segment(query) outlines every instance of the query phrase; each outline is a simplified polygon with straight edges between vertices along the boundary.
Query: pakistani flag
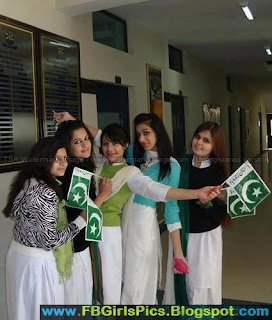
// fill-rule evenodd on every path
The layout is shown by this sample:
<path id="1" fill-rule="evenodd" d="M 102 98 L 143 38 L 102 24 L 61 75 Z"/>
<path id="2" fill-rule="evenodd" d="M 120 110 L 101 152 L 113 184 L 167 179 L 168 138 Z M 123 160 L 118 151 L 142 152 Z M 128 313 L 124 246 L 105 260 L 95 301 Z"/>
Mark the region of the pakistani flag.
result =
<path id="1" fill-rule="evenodd" d="M 87 213 L 88 211 L 87 220 L 87 225 L 86 229 L 85 238 L 86 240 L 97 241 L 102 241 L 102 224 L 103 220 L 101 211 L 100 210 L 91 199 L 88 199 L 88 206 Z"/>
<path id="2" fill-rule="evenodd" d="M 236 193 L 245 206 L 247 210 L 251 212 L 254 208 L 270 194 L 270 191 L 266 185 L 261 178 L 248 161 L 246 161 L 243 165 L 238 168 L 226 181 L 226 182 Z"/>
<path id="3" fill-rule="evenodd" d="M 227 211 L 230 216 L 232 219 L 240 217 L 242 217 L 250 215 L 254 215 L 256 214 L 255 209 L 256 211 L 255 207 L 252 211 L 248 211 L 244 204 L 234 190 L 230 187 L 228 188 L 227 189 L 228 196 L 227 199 Z"/>
<path id="4" fill-rule="evenodd" d="M 68 193 L 67 200 L 67 206 L 75 208 L 84 209 L 88 208 L 87 207 L 87 201 L 89 193 L 90 184 L 92 173 L 89 172 L 85 170 L 75 167 L 73 171 L 73 173 Z"/>

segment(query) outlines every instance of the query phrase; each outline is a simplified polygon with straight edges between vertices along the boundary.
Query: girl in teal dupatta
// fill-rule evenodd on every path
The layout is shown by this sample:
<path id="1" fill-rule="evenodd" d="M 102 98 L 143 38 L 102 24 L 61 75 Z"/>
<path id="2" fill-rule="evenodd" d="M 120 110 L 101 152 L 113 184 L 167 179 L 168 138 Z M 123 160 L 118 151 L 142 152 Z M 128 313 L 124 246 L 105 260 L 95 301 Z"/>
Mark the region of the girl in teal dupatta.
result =
<path id="1" fill-rule="evenodd" d="M 183 250 L 189 264 L 190 270 L 189 275 L 174 275 L 174 285 L 172 289 L 175 293 L 175 301 L 171 302 L 179 305 L 194 304 L 222 304 L 222 230 L 221 225 L 230 225 L 230 219 L 226 212 L 226 204 L 216 198 L 211 201 L 204 203 L 195 200 L 185 201 L 179 201 L 180 213 L 180 219 L 183 227 L 181 231 L 181 235 Z M 192 143 L 192 148 L 193 154 L 184 156 L 181 160 L 181 171 L 180 188 L 198 188 L 208 185 L 217 185 L 223 182 L 229 174 L 226 158 L 225 138 L 221 127 L 217 124 L 213 122 L 203 122 L 196 130 L 193 136 Z M 166 295 L 170 295 L 171 280 L 166 286 Z"/>

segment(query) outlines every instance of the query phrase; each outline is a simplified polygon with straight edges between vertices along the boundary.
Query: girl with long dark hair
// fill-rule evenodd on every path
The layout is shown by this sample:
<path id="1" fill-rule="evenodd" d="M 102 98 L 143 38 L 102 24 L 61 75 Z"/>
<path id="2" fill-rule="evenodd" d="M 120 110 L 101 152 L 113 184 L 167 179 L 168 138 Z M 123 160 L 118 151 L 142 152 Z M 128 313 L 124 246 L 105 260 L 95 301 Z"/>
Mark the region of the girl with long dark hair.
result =
<path id="1" fill-rule="evenodd" d="M 183 227 L 181 231 L 183 250 L 186 255 L 190 268 L 190 272 L 187 276 L 181 275 L 175 275 L 174 283 L 171 272 L 168 272 L 168 280 L 166 286 L 166 296 L 164 302 L 167 304 L 222 304 L 222 225 L 226 226 L 230 226 L 230 217 L 227 215 L 225 203 L 216 198 L 211 201 L 200 203 L 194 200 L 186 201 L 179 201 L 180 209 L 180 216 Z M 184 156 L 181 163 L 181 178 L 180 187 L 189 188 L 200 188 L 205 185 L 209 184 L 214 185 L 222 184 L 229 175 L 229 168 L 226 159 L 226 150 L 224 133 L 221 127 L 216 123 L 208 121 L 201 124 L 196 130 L 193 136 L 192 143 L 192 154 Z M 169 266 L 172 262 L 172 257 L 169 257 Z"/>
<path id="2" fill-rule="evenodd" d="M 68 281 L 64 284 L 65 292 L 65 304 L 92 304 L 93 298 L 101 303 L 103 299 L 100 257 L 97 243 L 85 240 L 85 228 L 73 239 L 74 249 L 73 270 L 72 275 Z M 64 122 L 59 126 L 55 136 L 63 141 L 67 146 L 67 151 L 69 159 L 69 164 L 64 176 L 61 180 L 61 187 L 66 200 L 72 176 L 73 170 L 75 166 L 93 173 L 96 168 L 93 159 L 93 139 L 89 130 L 82 121 L 77 120 Z M 93 199 L 95 204 L 99 207 L 111 192 L 111 183 L 107 178 L 101 180 L 97 196 L 95 196 L 95 186 L 93 178 L 91 181 L 89 193 L 90 198 Z M 81 209 L 66 207 L 68 221 L 72 221 L 76 217 L 81 214 Z"/>
<path id="3" fill-rule="evenodd" d="M 64 282 L 71 277 L 73 254 L 71 241 L 86 224 L 86 212 L 82 212 L 81 215 L 68 223 L 65 210 L 65 203 L 59 183 L 56 179 L 64 175 L 67 165 L 67 156 L 65 144 L 52 137 L 42 139 L 33 146 L 26 164 L 14 179 L 10 191 L 7 204 L 2 213 L 14 220 L 13 237 L 6 258 L 6 290 L 8 314 L 9 319 L 17 320 L 22 319 L 38 319 L 40 315 L 40 305 L 47 304 L 64 304 Z"/>
<path id="4" fill-rule="evenodd" d="M 122 296 L 122 304 L 156 304 L 157 301 L 156 296 L 158 280 L 160 279 L 161 265 L 161 248 L 159 228 L 157 220 L 156 207 L 156 202 L 137 194 L 134 198 L 131 204 L 128 225 L 126 244 L 126 249 L 124 271 L 124 284 Z M 150 113 L 148 114 L 145 113 L 137 115 L 134 121 L 135 135 L 133 155 L 132 159 L 137 167 L 140 168 L 144 175 L 149 177 L 156 181 L 172 187 L 178 187 L 180 174 L 180 167 L 176 160 L 172 157 L 172 147 L 167 133 L 162 121 L 157 115 Z M 182 259 L 186 263 L 180 243 L 180 231 L 181 226 L 179 216 L 179 209 L 176 201 L 172 200 L 165 203 L 164 215 L 174 249 L 172 252 L 174 258 Z"/>

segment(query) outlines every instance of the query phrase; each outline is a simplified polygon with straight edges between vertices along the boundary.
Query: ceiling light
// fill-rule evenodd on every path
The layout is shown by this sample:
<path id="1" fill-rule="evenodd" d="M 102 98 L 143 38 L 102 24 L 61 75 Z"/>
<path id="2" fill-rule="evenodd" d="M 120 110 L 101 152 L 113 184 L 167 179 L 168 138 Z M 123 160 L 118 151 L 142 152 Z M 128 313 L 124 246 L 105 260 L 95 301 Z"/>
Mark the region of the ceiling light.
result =
<path id="1" fill-rule="evenodd" d="M 269 46 L 265 46 L 264 48 L 266 51 L 267 55 L 272 55 L 272 52 L 270 47 Z"/>
<path id="2" fill-rule="evenodd" d="M 243 2 L 239 3 L 239 4 L 244 12 L 248 20 L 253 20 L 254 18 L 248 6 L 248 2 Z"/>

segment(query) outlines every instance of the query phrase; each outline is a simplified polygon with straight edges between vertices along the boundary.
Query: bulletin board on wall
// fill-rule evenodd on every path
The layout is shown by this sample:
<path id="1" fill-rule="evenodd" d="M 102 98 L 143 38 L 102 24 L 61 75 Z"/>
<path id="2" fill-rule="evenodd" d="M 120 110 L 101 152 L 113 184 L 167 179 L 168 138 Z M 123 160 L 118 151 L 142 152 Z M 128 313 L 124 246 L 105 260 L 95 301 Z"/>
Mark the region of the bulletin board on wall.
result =
<path id="1" fill-rule="evenodd" d="M 79 49 L 79 43 L 75 41 L 53 34 L 0 15 L 0 102 L 0 172 L 18 170 L 26 160 L 33 144 L 40 138 L 54 135 L 55 131 L 53 120 L 53 111 L 68 111 L 76 117 L 81 118 L 80 72 Z"/>

